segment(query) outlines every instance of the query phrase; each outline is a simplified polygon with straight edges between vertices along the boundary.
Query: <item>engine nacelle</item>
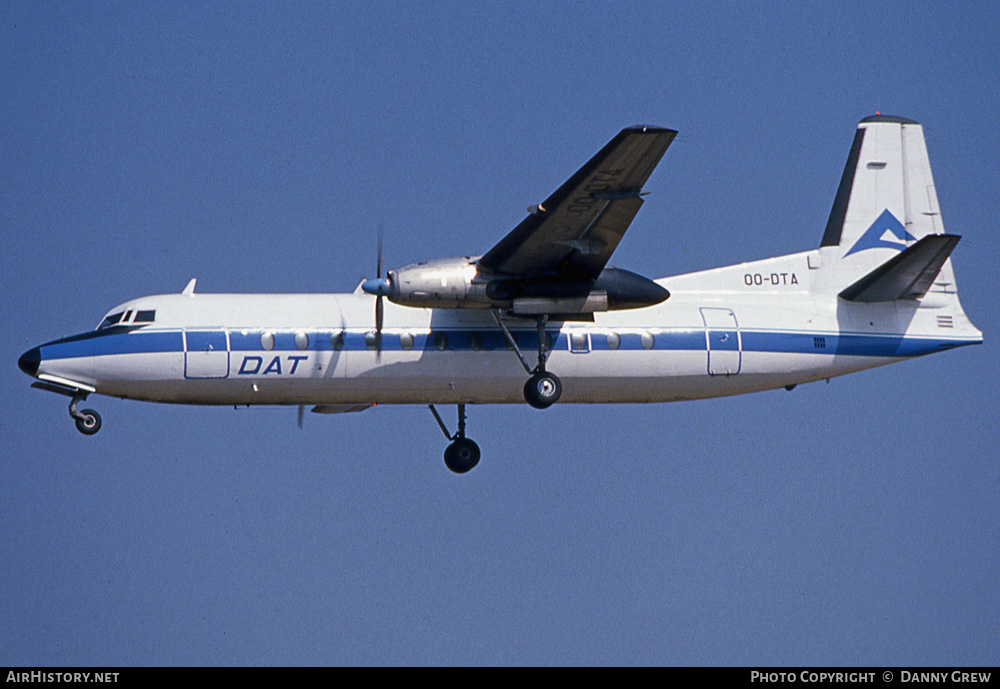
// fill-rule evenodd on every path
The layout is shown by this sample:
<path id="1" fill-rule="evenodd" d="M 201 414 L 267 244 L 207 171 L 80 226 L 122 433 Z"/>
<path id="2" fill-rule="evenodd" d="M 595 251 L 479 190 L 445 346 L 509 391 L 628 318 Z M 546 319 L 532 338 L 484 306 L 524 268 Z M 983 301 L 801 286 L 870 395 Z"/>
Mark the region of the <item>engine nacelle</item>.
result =
<path id="1" fill-rule="evenodd" d="M 606 267 L 596 280 L 543 277 L 514 279 L 502 278 L 489 281 L 486 288 L 486 294 L 495 304 L 513 308 L 517 313 L 587 313 L 648 307 L 662 302 L 669 297 L 669 292 L 654 281 L 626 270 Z"/>
<path id="2" fill-rule="evenodd" d="M 409 265 L 388 273 L 386 295 L 392 302 L 408 306 L 430 308 L 505 308 L 520 314 L 581 314 L 652 306 L 669 298 L 669 292 L 652 280 L 621 269 L 605 268 L 597 279 L 568 279 L 564 277 L 514 277 L 498 275 L 477 266 L 477 256 L 433 260 Z"/>
<path id="3" fill-rule="evenodd" d="M 390 286 L 387 296 L 392 302 L 409 306 L 431 308 L 449 308 L 490 307 L 492 303 L 486 294 L 486 282 L 478 276 L 475 259 L 468 257 L 438 259 L 409 265 L 388 273 Z"/>

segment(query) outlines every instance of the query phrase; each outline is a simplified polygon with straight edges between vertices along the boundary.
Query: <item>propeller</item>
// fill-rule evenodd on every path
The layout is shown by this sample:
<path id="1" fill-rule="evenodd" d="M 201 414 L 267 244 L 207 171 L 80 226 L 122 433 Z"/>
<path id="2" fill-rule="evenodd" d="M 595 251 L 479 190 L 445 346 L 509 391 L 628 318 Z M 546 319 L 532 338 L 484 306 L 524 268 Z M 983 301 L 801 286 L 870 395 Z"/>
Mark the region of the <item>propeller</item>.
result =
<path id="1" fill-rule="evenodd" d="M 362 283 L 362 290 L 366 293 L 376 296 L 375 307 L 375 338 L 376 360 L 380 362 L 382 349 L 382 333 L 384 308 L 383 299 L 390 292 L 391 282 L 388 276 L 383 276 L 383 228 L 379 224 L 377 250 L 377 277 L 366 280 Z"/>
<path id="2" fill-rule="evenodd" d="M 300 431 L 303 427 L 304 405 L 300 404 L 298 407 L 298 413 L 297 424 Z"/>

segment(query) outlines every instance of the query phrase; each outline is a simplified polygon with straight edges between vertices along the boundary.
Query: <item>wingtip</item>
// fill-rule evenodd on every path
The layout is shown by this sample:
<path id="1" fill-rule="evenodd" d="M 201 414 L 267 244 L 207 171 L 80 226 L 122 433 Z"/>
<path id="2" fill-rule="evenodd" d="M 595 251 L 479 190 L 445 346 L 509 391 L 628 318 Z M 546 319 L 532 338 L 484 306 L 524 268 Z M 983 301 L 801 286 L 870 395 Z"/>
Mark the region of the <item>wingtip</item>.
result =
<path id="1" fill-rule="evenodd" d="M 644 133 L 677 133 L 676 131 L 668 128 L 655 125 L 643 124 L 637 124 L 625 128 L 625 131 Z"/>

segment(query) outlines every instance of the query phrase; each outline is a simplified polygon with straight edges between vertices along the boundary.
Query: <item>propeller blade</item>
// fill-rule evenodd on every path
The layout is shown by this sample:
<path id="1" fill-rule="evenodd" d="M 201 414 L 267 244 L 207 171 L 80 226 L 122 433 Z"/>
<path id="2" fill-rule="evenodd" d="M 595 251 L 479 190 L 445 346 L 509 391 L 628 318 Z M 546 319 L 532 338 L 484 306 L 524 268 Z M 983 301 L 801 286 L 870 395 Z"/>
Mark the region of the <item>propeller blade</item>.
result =
<path id="1" fill-rule="evenodd" d="M 377 273 L 376 277 L 364 280 L 361 287 L 365 293 L 381 297 L 389 295 L 391 291 L 392 283 L 391 279 L 384 270 L 383 265 L 383 231 L 380 224 L 378 231 L 377 250 Z"/>
<path id="2" fill-rule="evenodd" d="M 376 274 L 377 278 L 383 278 L 383 229 L 381 223 L 379 223 L 377 235 L 377 270 Z"/>
<path id="3" fill-rule="evenodd" d="M 376 331 L 376 362 L 380 362 L 382 350 L 382 332 L 384 307 L 383 302 L 384 288 L 380 289 L 376 297 L 375 311 Z M 379 221 L 377 232 L 377 277 L 383 286 L 383 238 L 384 232 L 382 223 Z"/>
<path id="4" fill-rule="evenodd" d="M 383 297 L 380 295 L 376 297 L 375 310 L 376 332 L 375 330 L 376 361 L 380 363 L 382 348 L 382 332 L 384 307 L 383 302 Z"/>
<path id="5" fill-rule="evenodd" d="M 299 429 L 302 429 L 303 427 L 304 405 L 299 404 L 298 407 L 298 413 L 297 424 Z"/>

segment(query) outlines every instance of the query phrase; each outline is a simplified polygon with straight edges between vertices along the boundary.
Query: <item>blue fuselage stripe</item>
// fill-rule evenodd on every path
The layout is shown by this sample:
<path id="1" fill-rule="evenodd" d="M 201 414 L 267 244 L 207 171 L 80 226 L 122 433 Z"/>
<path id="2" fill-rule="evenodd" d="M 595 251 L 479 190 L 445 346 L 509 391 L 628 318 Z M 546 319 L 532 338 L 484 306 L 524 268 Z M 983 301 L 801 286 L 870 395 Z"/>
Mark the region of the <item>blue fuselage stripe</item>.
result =
<path id="1" fill-rule="evenodd" d="M 713 330 L 709 332 L 710 349 L 733 351 L 886 357 L 911 357 L 976 342 L 971 340 L 903 336 L 895 334 L 849 334 L 745 330 Z M 184 339 L 181 330 L 159 331 L 144 329 L 130 332 L 115 332 L 92 337 L 75 336 L 41 345 L 41 359 L 62 359 L 127 354 L 184 352 Z M 405 349 L 435 351 L 499 351 L 507 347 L 500 331 L 477 331 L 466 329 L 442 329 L 429 333 L 412 333 L 413 345 Z M 272 331 L 275 345 L 266 351 L 261 341 L 261 331 L 229 330 L 230 350 L 236 352 L 296 352 L 295 331 Z M 662 330 L 654 335 L 652 349 L 656 351 L 694 351 L 707 349 L 705 329 L 682 330 Z M 309 331 L 305 351 L 364 351 L 369 349 L 366 343 L 366 331 L 344 331 L 342 343 L 331 339 L 331 331 Z M 205 342 L 215 343 L 214 349 L 225 348 L 224 330 L 218 329 L 212 334 L 188 332 L 188 349 L 200 350 Z M 619 332 L 619 351 L 645 350 L 638 332 Z M 515 332 L 519 347 L 533 352 L 537 347 L 536 331 Z M 398 333 L 383 334 L 383 351 L 404 351 Z M 592 351 L 612 350 L 604 333 L 592 332 L 590 338 Z M 549 331 L 555 351 L 568 349 L 566 332 Z"/>
<path id="2" fill-rule="evenodd" d="M 99 337 L 84 339 L 67 338 L 42 345 L 40 349 L 42 360 L 102 356 L 106 355 L 175 352 L 182 352 L 184 348 L 182 332 L 178 331 L 151 331 L 127 333 L 114 333 Z"/>

